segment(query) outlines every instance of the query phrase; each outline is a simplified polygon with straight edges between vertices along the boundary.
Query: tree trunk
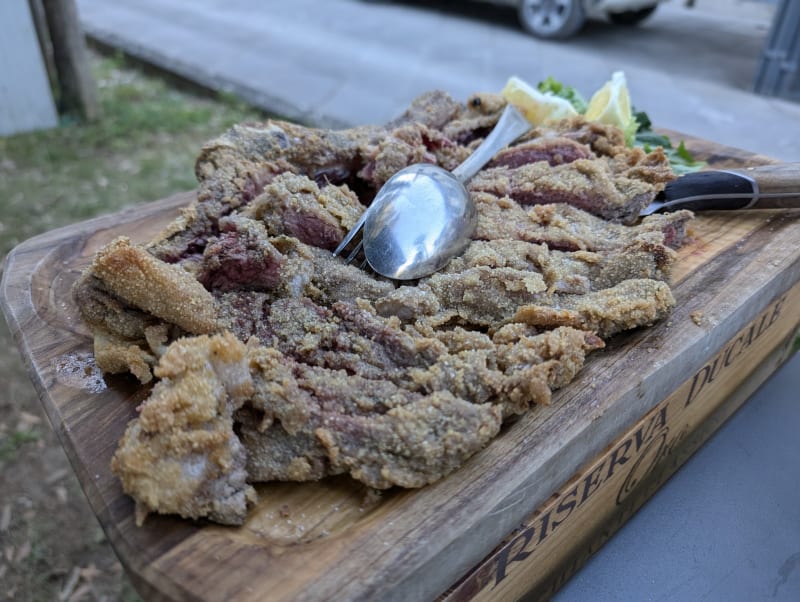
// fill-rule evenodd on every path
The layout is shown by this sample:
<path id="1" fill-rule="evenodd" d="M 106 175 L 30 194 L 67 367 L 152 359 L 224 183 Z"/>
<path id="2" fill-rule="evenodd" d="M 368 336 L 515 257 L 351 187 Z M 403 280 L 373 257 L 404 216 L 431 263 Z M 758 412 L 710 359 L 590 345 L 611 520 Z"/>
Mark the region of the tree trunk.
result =
<path id="1" fill-rule="evenodd" d="M 62 113 L 74 113 L 90 121 L 97 119 L 101 116 L 101 109 L 98 101 L 96 85 L 91 74 L 85 39 L 79 23 L 77 11 L 74 0 L 42 0 L 53 50 L 53 55 L 57 73 L 60 92 L 59 99 L 59 108 Z"/>

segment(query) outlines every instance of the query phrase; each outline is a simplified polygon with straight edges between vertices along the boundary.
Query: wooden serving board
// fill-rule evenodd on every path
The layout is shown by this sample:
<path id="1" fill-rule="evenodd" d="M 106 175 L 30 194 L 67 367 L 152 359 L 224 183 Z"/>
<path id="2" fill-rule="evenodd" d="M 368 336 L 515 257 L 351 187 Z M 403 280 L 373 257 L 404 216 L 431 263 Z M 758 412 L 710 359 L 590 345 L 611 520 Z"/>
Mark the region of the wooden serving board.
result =
<path id="1" fill-rule="evenodd" d="M 755 391 L 766 379 L 792 355 L 798 331 L 798 310 L 800 306 L 800 283 L 796 283 L 791 289 L 771 302 L 750 322 L 707 359 L 704 365 L 594 458 L 584 465 L 511 533 L 483 560 L 442 596 L 440 602 L 515 600 L 524 596 L 527 600 L 549 599 L 668 479 Z"/>
<path id="2" fill-rule="evenodd" d="M 146 598 L 224 600 L 433 599 L 461 580 L 460 600 L 478 592 L 462 580 L 507 548 L 506 559 L 523 559 L 507 547 L 523 525 L 536 519 L 558 491 L 593 468 L 616 443 L 636 434 L 635 426 L 655 416 L 716 354 L 800 282 L 800 211 L 758 211 L 702 214 L 692 223 L 693 242 L 681 250 L 673 281 L 677 306 L 669 319 L 651 328 L 616 336 L 605 351 L 593 354 L 576 381 L 557 393 L 551 406 L 538 407 L 504 429 L 500 436 L 453 475 L 421 490 L 392 490 L 376 497 L 344 477 L 312 483 L 261 484 L 258 488 L 260 500 L 244 527 L 234 528 L 151 515 L 140 529 L 134 525 L 133 504 L 110 473 L 109 462 L 128 421 L 149 391 L 127 376 L 101 377 L 93 363 L 91 341 L 68 291 L 96 250 L 120 234 L 142 243 L 164 227 L 193 196 L 188 192 L 167 199 L 44 234 L 21 244 L 7 258 L 2 284 L 2 307 L 50 420 L 107 535 L 138 589 Z M 686 145 L 715 168 L 768 163 L 766 158 L 688 138 Z M 787 333 L 797 328 L 798 306 L 785 306 L 780 328 Z M 517 588 L 505 592 L 514 597 L 525 591 Z"/>

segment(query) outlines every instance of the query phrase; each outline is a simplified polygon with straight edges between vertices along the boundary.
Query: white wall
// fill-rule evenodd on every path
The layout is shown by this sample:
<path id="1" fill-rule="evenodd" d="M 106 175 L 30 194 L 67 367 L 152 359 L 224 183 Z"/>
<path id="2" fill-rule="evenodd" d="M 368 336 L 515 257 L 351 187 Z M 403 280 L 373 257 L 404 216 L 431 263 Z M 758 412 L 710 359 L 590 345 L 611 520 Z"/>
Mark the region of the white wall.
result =
<path id="1" fill-rule="evenodd" d="M 0 136 L 57 126 L 58 119 L 50 87 L 27 0 L 0 0 Z"/>

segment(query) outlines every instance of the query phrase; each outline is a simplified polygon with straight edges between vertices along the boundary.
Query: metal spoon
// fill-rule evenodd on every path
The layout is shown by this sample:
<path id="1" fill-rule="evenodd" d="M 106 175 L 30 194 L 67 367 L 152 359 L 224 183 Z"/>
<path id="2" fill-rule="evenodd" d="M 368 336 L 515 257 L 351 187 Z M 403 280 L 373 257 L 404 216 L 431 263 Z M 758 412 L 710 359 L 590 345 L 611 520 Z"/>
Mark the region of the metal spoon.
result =
<path id="1" fill-rule="evenodd" d="M 477 211 L 465 185 L 496 153 L 530 129 L 531 125 L 521 113 L 511 105 L 507 105 L 496 126 L 480 146 L 460 165 L 451 172 L 430 164 L 414 164 L 399 171 L 385 183 L 357 225 L 350 232 L 333 254 L 339 254 L 363 226 L 363 247 L 367 262 L 374 271 L 384 276 L 399 280 L 417 279 L 430 274 L 444 267 L 450 259 L 462 253 L 469 243 L 477 223 Z M 356 251 L 347 259 L 355 258 Z"/>

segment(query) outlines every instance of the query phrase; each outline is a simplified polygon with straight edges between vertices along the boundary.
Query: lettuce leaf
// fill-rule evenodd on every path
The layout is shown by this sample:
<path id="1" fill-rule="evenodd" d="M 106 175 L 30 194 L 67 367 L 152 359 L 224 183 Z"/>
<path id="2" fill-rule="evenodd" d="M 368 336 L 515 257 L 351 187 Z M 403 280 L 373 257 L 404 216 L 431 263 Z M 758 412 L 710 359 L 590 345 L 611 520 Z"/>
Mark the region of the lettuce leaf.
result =
<path id="1" fill-rule="evenodd" d="M 676 175 L 681 175 L 700 170 L 705 166 L 706 162 L 695 160 L 686 147 L 682 139 L 675 148 L 668 136 L 654 132 L 651 121 L 646 112 L 634 112 L 635 120 L 638 124 L 638 129 L 633 139 L 633 145 L 641 147 L 646 152 L 650 152 L 660 145 L 669 159 L 671 168 Z"/>
<path id="2" fill-rule="evenodd" d="M 550 93 L 554 95 L 565 99 L 569 101 L 578 113 L 583 114 L 586 112 L 588 104 L 584 97 L 572 86 L 567 86 L 556 80 L 552 76 L 548 76 L 545 80 L 538 83 L 537 87 L 540 92 L 545 93 Z"/>
<path id="3" fill-rule="evenodd" d="M 637 111 L 634 106 L 632 110 L 634 118 L 628 125 L 624 132 L 626 145 L 642 147 L 646 152 L 650 152 L 659 146 L 663 147 L 665 154 L 669 159 L 671 168 L 676 175 L 681 175 L 702 169 L 707 164 L 702 161 L 697 161 L 685 147 L 684 141 L 680 141 L 677 147 L 673 146 L 672 142 L 667 136 L 653 132 L 651 118 L 643 111 Z M 538 83 L 537 87 L 540 92 L 552 94 L 568 100 L 579 114 L 585 114 L 588 104 L 584 97 L 574 87 L 565 85 L 549 75 L 545 80 Z"/>

